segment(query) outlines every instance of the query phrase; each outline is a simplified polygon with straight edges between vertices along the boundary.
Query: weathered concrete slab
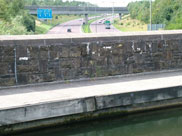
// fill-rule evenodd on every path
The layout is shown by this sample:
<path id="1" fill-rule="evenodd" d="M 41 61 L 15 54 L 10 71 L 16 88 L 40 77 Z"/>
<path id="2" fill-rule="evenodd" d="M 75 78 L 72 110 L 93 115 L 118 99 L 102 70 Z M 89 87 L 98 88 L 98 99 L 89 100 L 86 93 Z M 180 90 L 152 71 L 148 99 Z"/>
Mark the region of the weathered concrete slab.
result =
<path id="1" fill-rule="evenodd" d="M 0 126 L 19 123 L 31 121 L 51 118 L 56 117 L 71 115 L 75 114 L 91 112 L 96 110 L 95 107 L 95 102 L 94 98 L 86 98 L 84 99 L 80 99 L 61 101 L 55 102 L 55 101 L 43 103 L 38 103 L 40 104 L 34 105 L 28 104 L 21 107 L 11 108 L 9 109 L 7 108 L 3 110 L 2 108 L 0 111 Z"/>
<path id="2" fill-rule="evenodd" d="M 166 100 L 166 101 L 170 99 L 175 99 L 181 96 L 177 95 L 182 91 L 182 87 L 180 86 L 175 86 L 177 87 L 166 88 L 154 89 L 142 91 L 136 92 L 131 92 L 119 94 L 110 95 L 106 96 L 100 96 L 96 97 L 97 109 L 101 110 L 102 109 L 111 108 L 121 106 L 133 105 L 138 104 L 154 102 Z"/>

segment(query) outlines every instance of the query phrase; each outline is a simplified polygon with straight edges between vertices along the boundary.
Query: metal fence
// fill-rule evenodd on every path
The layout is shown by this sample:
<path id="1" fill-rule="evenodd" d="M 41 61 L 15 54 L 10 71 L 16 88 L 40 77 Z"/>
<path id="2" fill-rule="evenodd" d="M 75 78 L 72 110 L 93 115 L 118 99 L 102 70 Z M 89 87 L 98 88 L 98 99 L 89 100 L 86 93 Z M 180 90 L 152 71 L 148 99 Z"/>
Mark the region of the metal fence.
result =
<path id="1" fill-rule="evenodd" d="M 150 26 L 151 28 L 151 30 L 161 30 L 165 29 L 165 24 L 152 24 L 152 28 L 149 23 L 148 26 L 148 31 L 150 31 Z"/>

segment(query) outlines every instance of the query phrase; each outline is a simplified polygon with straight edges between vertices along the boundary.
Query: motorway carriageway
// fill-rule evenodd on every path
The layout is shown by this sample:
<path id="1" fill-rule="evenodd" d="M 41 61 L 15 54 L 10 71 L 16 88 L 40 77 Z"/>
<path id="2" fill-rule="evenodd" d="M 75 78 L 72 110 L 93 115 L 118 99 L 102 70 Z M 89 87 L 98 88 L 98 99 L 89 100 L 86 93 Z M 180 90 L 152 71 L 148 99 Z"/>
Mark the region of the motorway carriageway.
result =
<path id="1" fill-rule="evenodd" d="M 66 22 L 58 25 L 52 28 L 47 34 L 61 34 L 76 33 L 83 33 L 82 29 L 82 25 L 84 21 L 84 19 L 82 18 L 78 19 L 77 19 Z M 94 22 L 90 25 L 91 31 L 94 33 L 116 32 L 121 32 L 115 28 L 111 24 L 111 29 L 105 29 L 105 25 L 103 24 L 104 20 L 111 20 L 112 22 L 112 17 L 108 17 L 106 18 L 100 19 Z M 68 29 L 71 29 L 71 32 L 67 32 Z M 94 18 L 96 17 L 90 17 L 89 20 Z M 103 23 L 98 23 L 101 22 Z"/>

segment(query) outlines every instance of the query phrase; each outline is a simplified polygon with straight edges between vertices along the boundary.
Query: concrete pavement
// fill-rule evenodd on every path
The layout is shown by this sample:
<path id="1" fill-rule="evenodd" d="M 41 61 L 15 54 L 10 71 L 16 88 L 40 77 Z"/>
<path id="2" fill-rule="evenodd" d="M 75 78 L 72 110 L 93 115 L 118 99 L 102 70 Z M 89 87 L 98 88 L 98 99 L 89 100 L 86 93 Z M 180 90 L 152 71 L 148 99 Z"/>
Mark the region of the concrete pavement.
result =
<path id="1" fill-rule="evenodd" d="M 182 72 L 172 72 L 170 73 L 161 73 L 145 75 L 134 76 L 130 77 L 119 78 L 115 78 L 92 81 L 88 81 L 76 82 L 65 84 L 57 84 L 47 85 L 32 87 L 14 88 L 8 89 L 1 89 L 0 92 L 0 110 L 2 109 L 6 109 L 28 105 L 32 105 L 37 104 L 53 101 L 57 101 L 75 99 L 88 97 L 95 96 L 99 96 L 115 94 L 140 91 L 147 90 L 177 86 L 181 86 L 182 84 Z"/>

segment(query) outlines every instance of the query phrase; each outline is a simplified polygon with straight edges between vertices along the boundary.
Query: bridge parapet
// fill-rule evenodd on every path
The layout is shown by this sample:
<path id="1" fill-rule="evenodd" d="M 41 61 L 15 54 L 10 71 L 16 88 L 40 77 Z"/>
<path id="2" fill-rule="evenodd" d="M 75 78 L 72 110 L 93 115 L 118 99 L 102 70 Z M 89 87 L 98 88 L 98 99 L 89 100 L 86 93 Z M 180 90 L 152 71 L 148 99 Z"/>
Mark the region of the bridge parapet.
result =
<path id="1" fill-rule="evenodd" d="M 89 78 L 120 75 L 138 73 L 156 71 L 176 69 L 182 69 L 182 31 L 162 31 L 160 32 L 125 33 L 93 34 L 88 35 L 83 34 L 79 35 L 52 35 L 44 36 L 46 35 L 34 36 L 0 36 L 0 86 L 6 86 L 18 84 L 29 84 L 43 82 L 47 82 L 63 80 L 68 80 L 85 78 Z"/>
<path id="2" fill-rule="evenodd" d="M 55 14 L 96 14 L 94 13 L 101 14 L 105 14 L 110 13 L 110 15 L 113 11 L 113 8 L 111 7 L 69 7 L 53 6 L 25 6 L 25 9 L 29 10 L 29 13 L 32 14 L 37 14 L 37 9 L 41 8 L 44 9 L 52 9 L 54 15 Z M 124 14 L 125 13 L 129 13 L 127 7 L 114 7 L 114 13 L 120 13 Z"/>

